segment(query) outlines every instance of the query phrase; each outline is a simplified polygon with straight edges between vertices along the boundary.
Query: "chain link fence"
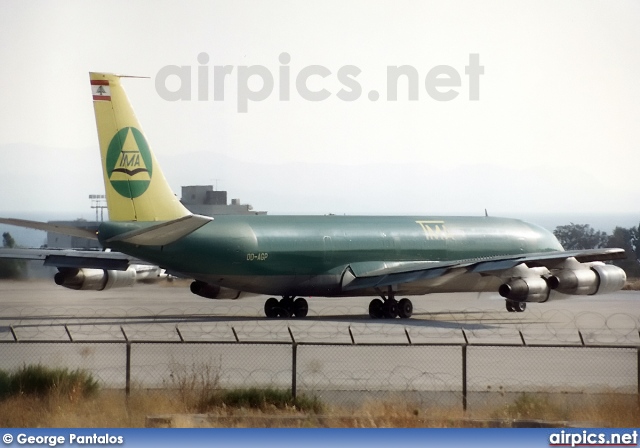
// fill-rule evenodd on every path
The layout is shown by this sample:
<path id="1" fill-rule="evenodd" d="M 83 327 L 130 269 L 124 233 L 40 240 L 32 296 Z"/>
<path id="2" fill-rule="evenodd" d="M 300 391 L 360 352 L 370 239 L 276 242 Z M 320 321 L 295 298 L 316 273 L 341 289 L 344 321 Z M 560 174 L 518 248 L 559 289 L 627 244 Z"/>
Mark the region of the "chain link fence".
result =
<path id="1" fill-rule="evenodd" d="M 640 394 L 640 345 L 589 345 L 581 333 L 576 337 L 578 342 L 555 344 L 528 344 L 523 335 L 506 343 L 475 343 L 464 330 L 447 330 L 447 338 L 438 342 L 415 342 L 428 340 L 427 336 L 396 329 L 391 343 L 368 342 L 371 334 L 342 326 L 333 336 L 322 334 L 322 342 L 313 342 L 310 333 L 296 333 L 296 328 L 286 327 L 261 341 L 258 333 L 249 338 L 239 329 L 229 327 L 230 332 L 194 334 L 174 328 L 163 328 L 154 338 L 138 339 L 123 328 L 112 329 L 97 340 L 87 340 L 80 326 L 72 334 L 66 326 L 53 326 L 44 331 L 38 330 L 40 335 L 55 336 L 55 340 L 41 340 L 24 333 L 0 341 L 0 370 L 10 371 L 25 365 L 35 364 L 88 371 L 106 388 L 120 389 L 141 388 L 173 388 L 192 377 L 204 378 L 219 388 L 265 388 L 290 389 L 294 395 L 302 393 L 315 395 L 325 401 L 347 406 L 382 398 L 392 398 L 437 406 L 461 405 L 466 409 L 469 404 L 486 403 L 488 397 L 502 397 L 525 392 L 583 394 L 605 393 Z"/>

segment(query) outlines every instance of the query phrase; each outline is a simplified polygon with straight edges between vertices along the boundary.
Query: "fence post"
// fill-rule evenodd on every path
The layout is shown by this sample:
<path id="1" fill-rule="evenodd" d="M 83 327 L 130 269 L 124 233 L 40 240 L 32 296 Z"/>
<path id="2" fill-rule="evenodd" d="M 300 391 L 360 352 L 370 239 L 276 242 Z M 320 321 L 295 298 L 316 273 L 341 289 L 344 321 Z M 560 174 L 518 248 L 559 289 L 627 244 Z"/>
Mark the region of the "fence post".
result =
<path id="1" fill-rule="evenodd" d="M 578 329 L 578 333 L 581 343 L 582 346 L 585 346 L 585 341 L 581 331 L 579 330 Z"/>
<path id="2" fill-rule="evenodd" d="M 125 376 L 126 374 L 125 381 L 125 393 L 127 400 L 130 396 L 131 371 L 131 343 L 128 338 L 125 331 L 124 331 L 123 327 L 120 327 L 122 333 L 125 339 L 126 345 L 126 359 Z"/>
<path id="3" fill-rule="evenodd" d="M 15 342 L 19 342 L 18 339 L 17 335 L 14 328 L 13 329 L 13 325 L 10 325 L 9 328 L 11 333 L 13 337 Z"/>
<path id="4" fill-rule="evenodd" d="M 175 329 L 178 335 L 181 342 L 185 342 L 185 341 L 180 330 L 179 331 L 179 327 L 176 325 Z"/>
<path id="5" fill-rule="evenodd" d="M 74 342 L 73 338 L 68 328 L 67 324 L 65 324 L 64 327 L 65 330 L 70 342 Z"/>
<path id="6" fill-rule="evenodd" d="M 526 343 L 526 341 L 521 330 L 519 330 L 519 334 L 521 339 L 522 345 L 524 346 L 528 345 Z"/>
<path id="7" fill-rule="evenodd" d="M 130 395 L 131 377 L 131 342 L 127 340 L 126 345 L 126 377 L 125 394 L 128 399 Z"/>
<path id="8" fill-rule="evenodd" d="M 295 401 L 297 394 L 297 343 L 293 343 L 292 346 L 292 396 Z"/>
<path id="9" fill-rule="evenodd" d="M 462 399 L 463 411 L 465 412 L 467 411 L 468 403 L 467 377 L 467 354 L 468 340 L 464 329 L 461 329 L 464 339 L 464 343 L 461 347 L 462 355 Z"/>
<path id="10" fill-rule="evenodd" d="M 291 391 L 292 397 L 295 401 L 297 394 L 297 343 L 289 326 L 288 329 L 292 342 L 292 380 Z"/>
<path id="11" fill-rule="evenodd" d="M 405 327 L 404 331 L 408 341 L 409 345 L 412 345 L 412 341 L 409 334 L 408 329 Z"/>

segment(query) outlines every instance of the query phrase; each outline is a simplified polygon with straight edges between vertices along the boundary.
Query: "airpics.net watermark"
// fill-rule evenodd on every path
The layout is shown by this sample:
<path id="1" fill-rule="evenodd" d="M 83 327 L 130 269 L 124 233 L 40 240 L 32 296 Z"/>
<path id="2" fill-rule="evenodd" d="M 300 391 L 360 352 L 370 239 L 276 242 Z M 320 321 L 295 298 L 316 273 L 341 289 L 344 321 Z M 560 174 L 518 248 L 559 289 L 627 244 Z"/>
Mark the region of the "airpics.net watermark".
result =
<path id="1" fill-rule="evenodd" d="M 290 66 L 291 56 L 285 52 L 280 54 L 276 77 L 269 68 L 262 65 L 239 66 L 227 65 L 209 65 L 210 59 L 209 55 L 203 52 L 197 56 L 198 65 L 194 71 L 191 66 L 166 65 L 159 70 L 155 78 L 155 88 L 160 97 L 168 101 L 192 101 L 192 92 L 198 101 L 207 101 L 211 100 L 210 89 L 212 77 L 213 101 L 225 101 L 225 81 L 229 78 L 235 78 L 237 95 L 237 112 L 248 113 L 249 103 L 263 101 L 269 98 L 277 88 L 278 101 L 291 101 L 292 83 L 298 96 L 304 100 L 316 102 L 329 99 L 333 93 L 325 87 L 334 75 L 341 87 L 335 94 L 338 99 L 347 102 L 359 100 L 363 94 L 363 88 L 357 78 L 363 71 L 355 65 L 345 65 L 334 71 L 322 65 L 308 65 L 293 74 Z M 439 65 L 432 67 L 422 79 L 417 69 L 410 65 L 386 66 L 386 101 L 397 102 L 399 97 L 403 100 L 418 101 L 420 97 L 421 83 L 430 99 L 442 102 L 451 101 L 459 97 L 460 93 L 459 89 L 463 87 L 463 78 L 458 70 L 448 65 Z M 478 101 L 480 97 L 480 75 L 484 75 L 484 66 L 480 65 L 479 53 L 470 53 L 468 63 L 464 68 L 469 101 Z M 368 101 L 378 101 L 381 97 L 379 90 L 368 90 L 367 95 Z M 399 84 L 407 91 L 399 93 Z M 191 81 L 195 81 L 195 93 Z"/>

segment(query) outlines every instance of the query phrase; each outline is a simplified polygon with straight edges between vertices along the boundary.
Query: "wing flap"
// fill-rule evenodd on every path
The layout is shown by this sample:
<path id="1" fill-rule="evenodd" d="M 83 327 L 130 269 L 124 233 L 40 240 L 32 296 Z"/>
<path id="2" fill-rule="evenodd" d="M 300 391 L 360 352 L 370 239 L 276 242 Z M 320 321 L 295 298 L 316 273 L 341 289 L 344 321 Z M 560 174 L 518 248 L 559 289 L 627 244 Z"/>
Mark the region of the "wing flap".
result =
<path id="1" fill-rule="evenodd" d="M 361 289 L 372 288 L 409 283 L 416 281 L 429 279 L 438 277 L 445 274 L 451 267 L 441 267 L 437 268 L 433 267 L 431 268 L 418 271 L 403 272 L 388 274 L 384 274 L 372 276 L 356 277 L 347 282 L 343 282 L 342 289 L 346 291 L 351 291 Z"/>
<path id="2" fill-rule="evenodd" d="M 420 261 L 387 263 L 381 262 L 354 263 L 347 268 L 352 275 L 344 278 L 342 288 L 346 291 L 368 288 L 389 286 L 408 283 L 440 277 L 453 269 L 464 269 L 468 272 L 483 273 L 489 273 L 507 270 L 523 263 L 530 267 L 543 266 L 551 268 L 568 258 L 574 257 L 580 262 L 603 261 L 627 258 L 624 249 L 610 248 L 600 249 L 564 251 L 510 255 L 491 257 L 480 259 L 456 260 L 441 262 Z"/>
<path id="3" fill-rule="evenodd" d="M 52 266 L 58 268 L 78 268 L 101 269 L 126 271 L 130 265 L 129 260 L 123 259 L 96 258 L 79 256 L 70 256 L 50 255 L 45 258 L 44 265 L 47 266 Z"/>
<path id="4" fill-rule="evenodd" d="M 44 261 L 44 265 L 62 268 L 83 268 L 117 270 L 126 271 L 131 264 L 142 265 L 152 265 L 149 263 L 119 252 L 67 250 L 45 249 L 0 249 L 0 259 L 10 259 L 37 260 Z"/>

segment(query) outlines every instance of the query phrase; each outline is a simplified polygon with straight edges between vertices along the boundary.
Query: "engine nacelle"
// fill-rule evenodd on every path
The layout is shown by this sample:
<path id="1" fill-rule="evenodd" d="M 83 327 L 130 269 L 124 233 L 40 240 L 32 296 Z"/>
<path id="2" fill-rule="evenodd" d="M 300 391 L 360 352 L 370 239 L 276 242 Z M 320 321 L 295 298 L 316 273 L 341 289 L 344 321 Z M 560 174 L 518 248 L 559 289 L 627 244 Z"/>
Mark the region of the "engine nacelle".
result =
<path id="1" fill-rule="evenodd" d="M 599 280 L 599 286 L 596 294 L 602 294 L 614 292 L 621 290 L 624 286 L 627 278 L 624 270 L 614 265 L 595 265 L 590 268 L 598 273 Z"/>
<path id="2" fill-rule="evenodd" d="M 58 271 L 54 277 L 55 284 L 74 290 L 91 290 L 100 291 L 113 288 L 126 287 L 133 286 L 136 280 L 136 269 L 130 268 L 125 271 L 94 269 L 71 269 L 65 268 Z"/>
<path id="3" fill-rule="evenodd" d="M 550 289 L 546 281 L 541 277 L 527 277 L 514 279 L 500 286 L 498 291 L 501 296 L 509 300 L 520 302 L 544 302 L 548 300 L 550 292 Z"/>
<path id="4" fill-rule="evenodd" d="M 621 290 L 626 281 L 626 274 L 623 269 L 613 265 L 597 264 L 592 264 L 589 268 L 579 269 L 562 269 L 547 279 L 550 288 L 562 293 L 570 295 L 591 295 L 609 293 Z"/>
<path id="5" fill-rule="evenodd" d="M 222 287 L 197 280 L 194 280 L 190 286 L 190 291 L 194 294 L 210 299 L 237 299 L 241 296 L 242 292 L 240 291 Z"/>

